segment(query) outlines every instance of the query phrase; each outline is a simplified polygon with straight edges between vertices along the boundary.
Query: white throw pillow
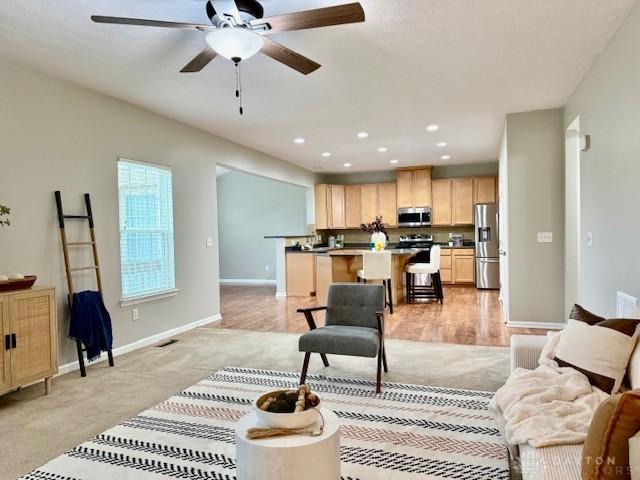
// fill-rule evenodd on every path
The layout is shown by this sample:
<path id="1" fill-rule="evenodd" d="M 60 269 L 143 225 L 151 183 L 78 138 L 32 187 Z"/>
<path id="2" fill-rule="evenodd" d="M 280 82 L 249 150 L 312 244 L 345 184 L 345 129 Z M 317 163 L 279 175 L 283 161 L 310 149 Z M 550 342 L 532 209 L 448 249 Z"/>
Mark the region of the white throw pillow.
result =
<path id="1" fill-rule="evenodd" d="M 633 437 L 629 439 L 629 460 L 632 480 L 640 480 L 640 432 Z"/>
<path id="2" fill-rule="evenodd" d="M 555 359 L 561 367 L 572 367 L 586 375 L 592 385 L 608 393 L 617 393 L 620 389 L 633 350 L 637 341 L 639 330 L 634 324 L 625 323 L 627 329 L 630 324 L 633 328 L 629 333 L 624 333 L 609 326 L 605 326 L 605 322 L 592 325 L 573 319 L 569 319 L 567 325 L 563 331 L 560 340 Z M 618 320 L 611 320 L 607 325 Z"/>

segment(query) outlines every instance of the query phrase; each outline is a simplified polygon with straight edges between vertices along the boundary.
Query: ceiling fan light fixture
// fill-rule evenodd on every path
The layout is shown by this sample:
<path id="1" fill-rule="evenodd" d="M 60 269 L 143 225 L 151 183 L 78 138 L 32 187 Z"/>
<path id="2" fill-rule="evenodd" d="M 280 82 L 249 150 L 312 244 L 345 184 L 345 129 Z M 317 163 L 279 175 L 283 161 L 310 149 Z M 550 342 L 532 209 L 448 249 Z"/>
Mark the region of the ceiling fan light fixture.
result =
<path id="1" fill-rule="evenodd" d="M 264 44 L 264 40 L 262 36 L 255 32 L 246 28 L 238 27 L 233 28 L 220 28 L 209 32 L 205 37 L 207 44 L 219 55 L 230 60 L 238 59 L 243 60 L 247 59 L 259 52 Z"/>

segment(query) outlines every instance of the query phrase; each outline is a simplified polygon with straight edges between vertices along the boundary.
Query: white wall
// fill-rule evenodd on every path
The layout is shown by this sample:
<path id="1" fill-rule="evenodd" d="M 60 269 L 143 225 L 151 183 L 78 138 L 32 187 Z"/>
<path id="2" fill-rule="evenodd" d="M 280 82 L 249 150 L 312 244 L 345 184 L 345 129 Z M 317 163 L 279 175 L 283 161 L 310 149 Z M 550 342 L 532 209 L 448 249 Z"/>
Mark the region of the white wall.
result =
<path id="1" fill-rule="evenodd" d="M 313 186 L 315 175 L 303 169 L 131 105 L 71 84 L 0 58 L 0 203 L 12 206 L 11 227 L 0 229 L 0 272 L 37 273 L 39 284 L 56 286 L 58 295 L 61 364 L 76 359 L 73 343 L 67 339 L 66 284 L 53 195 L 54 190 L 61 189 L 67 212 L 82 211 L 82 193 L 91 192 L 96 222 L 96 230 L 103 275 L 106 304 L 112 315 L 116 347 L 183 325 L 219 314 L 216 196 L 216 162 L 292 183 Z M 120 308 L 119 241 L 117 213 L 116 161 L 119 156 L 172 166 L 174 186 L 175 250 L 178 296 L 140 305 L 140 321 L 132 322 L 130 308 Z M 78 287 L 94 288 L 89 276 L 78 276 Z M 217 239 L 212 249 L 205 248 L 205 237 Z M 69 236 L 73 239 L 81 234 L 70 227 Z M 87 264 L 89 258 L 74 258 L 78 264 Z"/>
<path id="2" fill-rule="evenodd" d="M 508 222 L 509 308 L 509 322 L 515 326 L 519 323 L 564 323 L 564 141 L 562 109 L 554 109 L 512 114 L 507 115 Z M 537 232 L 553 232 L 553 243 L 537 243 Z"/>
<path id="3" fill-rule="evenodd" d="M 601 315 L 615 316 L 616 291 L 620 290 L 640 298 L 640 256 L 638 252 L 638 239 L 640 235 L 640 219 L 638 214 L 640 206 L 640 136 L 637 131 L 640 120 L 640 62 L 637 55 L 640 50 L 640 7 L 637 6 L 618 30 L 570 99 L 565 109 L 565 128 L 579 114 L 581 134 L 591 135 L 592 149 L 581 154 L 581 203 L 580 207 L 581 233 L 580 291 L 578 295 L 585 307 Z M 593 246 L 588 247 L 586 239 L 588 232 L 593 233 Z M 567 304 L 575 300 L 567 297 Z"/>

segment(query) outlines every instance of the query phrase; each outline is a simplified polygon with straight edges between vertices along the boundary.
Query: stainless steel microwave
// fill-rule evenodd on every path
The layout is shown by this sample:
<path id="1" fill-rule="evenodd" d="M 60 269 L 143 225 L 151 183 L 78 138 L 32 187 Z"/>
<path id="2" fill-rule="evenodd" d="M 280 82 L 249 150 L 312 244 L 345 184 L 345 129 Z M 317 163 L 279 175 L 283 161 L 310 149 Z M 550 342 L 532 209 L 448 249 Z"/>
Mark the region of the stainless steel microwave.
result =
<path id="1" fill-rule="evenodd" d="M 431 226 L 431 207 L 422 207 L 420 208 L 402 208 L 398 209 L 398 227 L 416 227 Z"/>

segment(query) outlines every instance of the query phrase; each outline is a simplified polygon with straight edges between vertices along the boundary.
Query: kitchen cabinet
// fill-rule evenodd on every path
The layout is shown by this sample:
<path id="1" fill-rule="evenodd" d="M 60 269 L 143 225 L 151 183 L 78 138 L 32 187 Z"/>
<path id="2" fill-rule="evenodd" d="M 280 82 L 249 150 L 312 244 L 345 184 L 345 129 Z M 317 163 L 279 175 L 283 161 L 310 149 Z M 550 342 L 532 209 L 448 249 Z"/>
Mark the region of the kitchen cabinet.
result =
<path id="1" fill-rule="evenodd" d="M 378 188 L 377 184 L 365 184 L 361 186 L 361 223 L 366 223 L 373 222 L 378 214 Z"/>
<path id="2" fill-rule="evenodd" d="M 452 206 L 451 208 L 452 198 L 451 194 L 452 190 L 452 180 L 448 179 L 432 180 L 432 193 L 433 197 L 432 214 L 432 226 L 447 226 L 452 225 Z"/>
<path id="3" fill-rule="evenodd" d="M 474 284 L 475 280 L 475 273 L 474 269 L 475 263 L 475 252 L 473 248 L 443 248 L 441 251 L 441 261 L 440 270 L 442 282 L 448 284 L 458 284 L 462 285 L 469 284 Z"/>
<path id="4" fill-rule="evenodd" d="M 396 178 L 397 194 L 397 208 L 411 208 L 432 206 L 432 194 L 431 167 L 423 167 L 425 168 L 414 169 L 398 170 Z"/>
<path id="5" fill-rule="evenodd" d="M 307 297 L 315 294 L 316 286 L 316 268 L 315 255 L 311 253 L 306 253 L 292 252 L 286 254 L 286 286 L 287 296 L 303 296 Z"/>
<path id="6" fill-rule="evenodd" d="M 398 170 L 396 175 L 397 197 L 397 208 L 411 208 L 414 206 L 413 199 L 413 171 L 409 170 Z"/>
<path id="7" fill-rule="evenodd" d="M 346 228 L 359 228 L 361 223 L 361 185 L 349 185 L 345 187 L 345 220 Z"/>
<path id="8" fill-rule="evenodd" d="M 393 227 L 397 226 L 397 214 L 396 191 L 396 183 L 383 183 L 378 185 L 378 214 L 382 219 L 383 223 L 389 227 Z"/>
<path id="9" fill-rule="evenodd" d="M 314 188 L 315 219 L 315 229 L 325 229 L 329 228 L 329 210 L 328 206 L 329 188 L 328 184 L 316 184 Z"/>
<path id="10" fill-rule="evenodd" d="M 457 178 L 452 181 L 453 190 L 452 213 L 452 225 L 473 225 L 473 206 L 474 180 L 471 178 Z"/>
<path id="11" fill-rule="evenodd" d="M 0 394 L 43 379 L 45 380 L 45 393 L 49 394 L 51 377 L 58 371 L 57 360 L 57 333 L 55 292 L 54 288 L 34 287 L 28 290 L 0 293 L 0 330 L 3 336 L 2 354 L 0 354 Z"/>
<path id="12" fill-rule="evenodd" d="M 336 229 L 344 229 L 346 225 L 345 218 L 345 187 L 342 185 L 329 185 L 330 211 L 329 219 L 330 217 L 329 228 Z"/>
<path id="13" fill-rule="evenodd" d="M 473 284 L 475 280 L 474 269 L 475 262 L 474 249 L 452 249 L 452 268 L 453 278 L 452 283 L 457 284 Z"/>
<path id="14" fill-rule="evenodd" d="M 474 204 L 485 203 L 496 203 L 498 198 L 497 191 L 497 177 L 480 177 L 474 178 Z"/>

